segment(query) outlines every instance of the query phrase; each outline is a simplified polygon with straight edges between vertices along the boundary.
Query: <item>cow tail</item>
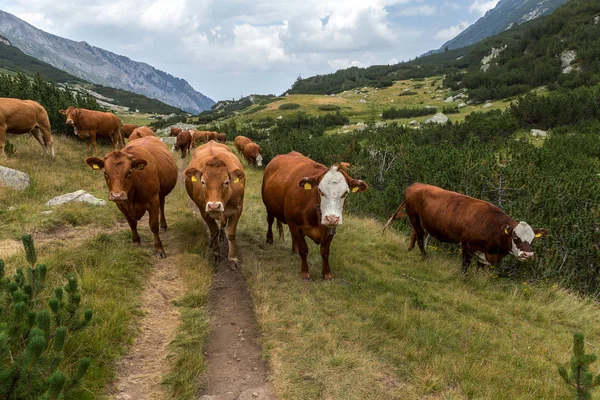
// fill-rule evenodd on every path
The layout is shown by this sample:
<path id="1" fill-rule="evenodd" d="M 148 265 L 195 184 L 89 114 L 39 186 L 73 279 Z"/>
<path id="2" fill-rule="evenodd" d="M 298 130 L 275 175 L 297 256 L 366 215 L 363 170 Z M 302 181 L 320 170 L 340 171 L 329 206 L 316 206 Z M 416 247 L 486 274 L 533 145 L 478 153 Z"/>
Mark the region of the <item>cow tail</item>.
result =
<path id="1" fill-rule="evenodd" d="M 124 149 L 125 145 L 124 138 L 121 127 L 120 129 L 119 127 L 119 132 L 118 130 L 119 135 L 119 139 L 118 139 L 120 144 Z"/>
<path id="2" fill-rule="evenodd" d="M 277 228 L 279 236 L 279 240 L 284 241 L 285 241 L 284 236 L 284 231 L 283 224 L 278 218 L 277 220 Z"/>
<path id="3" fill-rule="evenodd" d="M 405 202 L 403 201 L 400 205 L 397 210 L 390 218 L 385 225 L 383 230 L 384 232 L 393 221 L 402 217 L 406 214 L 405 213 L 401 211 L 405 208 Z"/>

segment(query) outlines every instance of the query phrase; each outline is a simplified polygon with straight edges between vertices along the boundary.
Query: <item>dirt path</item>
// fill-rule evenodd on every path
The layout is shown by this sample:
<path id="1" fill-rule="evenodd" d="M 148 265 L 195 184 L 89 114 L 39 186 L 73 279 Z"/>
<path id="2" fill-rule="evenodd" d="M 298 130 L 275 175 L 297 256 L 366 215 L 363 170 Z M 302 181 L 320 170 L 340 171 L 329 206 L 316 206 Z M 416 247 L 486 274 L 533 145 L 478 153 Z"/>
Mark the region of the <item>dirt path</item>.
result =
<path id="1" fill-rule="evenodd" d="M 172 242 L 171 236 L 168 232 L 161 234 L 161 239 L 165 248 L 169 250 L 167 259 L 152 258 L 154 268 L 149 278 L 147 287 L 142 295 L 141 308 L 145 314 L 140 323 L 140 334 L 126 356 L 122 358 L 117 367 L 117 379 L 114 385 L 113 398 L 121 400 L 154 399 L 168 399 L 165 389 L 161 384 L 162 379 L 169 371 L 170 365 L 167 358 L 170 354 L 169 345 L 174 339 L 181 320 L 179 311 L 173 302 L 184 295 L 185 285 L 178 271 L 173 251 L 176 247 Z"/>

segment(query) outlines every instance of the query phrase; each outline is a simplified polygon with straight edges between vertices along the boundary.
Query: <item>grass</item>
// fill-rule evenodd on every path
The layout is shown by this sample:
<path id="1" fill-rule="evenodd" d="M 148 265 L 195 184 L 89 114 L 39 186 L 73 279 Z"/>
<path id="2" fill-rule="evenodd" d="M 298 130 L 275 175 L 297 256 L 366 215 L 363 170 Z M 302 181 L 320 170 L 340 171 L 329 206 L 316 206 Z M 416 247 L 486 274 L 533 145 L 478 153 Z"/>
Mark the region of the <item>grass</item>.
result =
<path id="1" fill-rule="evenodd" d="M 280 399 L 402 399 L 467 398 L 490 399 L 561 399 L 569 397 L 569 392 L 557 372 L 557 364 L 569 362 L 573 331 L 583 331 L 592 351 L 597 347 L 600 336 L 600 308 L 593 301 L 580 298 L 558 287 L 496 278 L 493 271 L 471 272 L 466 276 L 460 275 L 460 257 L 430 249 L 430 262 L 424 263 L 417 252 L 407 253 L 406 237 L 393 233 L 381 234 L 382 225 L 376 221 L 348 216 L 332 244 L 330 259 L 334 282 L 322 282 L 320 275 L 320 258 L 317 245 L 310 244 L 311 282 L 299 280 L 299 256 L 291 254 L 290 235 L 286 232 L 286 243 L 265 244 L 266 223 L 264 207 L 260 198 L 261 172 L 246 168 L 248 180 L 244 213 L 238 232 L 244 265 L 259 324 L 263 332 L 264 355 L 269 361 L 272 373 L 272 382 Z"/>
<path id="2" fill-rule="evenodd" d="M 48 198 L 83 188 L 100 198 L 106 198 L 106 185 L 101 174 L 88 168 L 82 161 L 88 155 L 85 144 L 77 139 L 55 136 L 56 160 L 40 157 L 41 149 L 35 140 L 24 135 L 10 138 L 18 150 L 16 156 L 0 162 L 4 165 L 30 173 L 32 186 L 23 192 L 0 190 L 0 222 L 3 228 L 0 234 L 0 239 L 15 239 L 25 232 L 46 232 L 43 243 L 37 243 L 39 261 L 47 264 L 49 271 L 47 291 L 64 284 L 69 273 L 77 273 L 82 293 L 83 309 L 90 308 L 94 314 L 91 327 L 71 337 L 65 346 L 65 357 L 61 369 L 71 371 L 82 356 L 91 356 L 92 364 L 80 387 L 69 394 L 68 399 L 92 399 L 105 398 L 107 389 L 114 378 L 116 363 L 126 352 L 136 336 L 138 324 L 143 314 L 140 308 L 140 298 L 152 267 L 151 233 L 144 222 L 139 227 L 143 245 L 139 248 L 131 247 L 131 234 L 123 216 L 111 202 L 104 207 L 94 207 L 84 204 L 74 204 L 53 208 L 50 215 L 40 215 Z M 205 225 L 192 215 L 187 205 L 187 193 L 179 183 L 166 201 L 166 213 L 172 235 L 176 236 L 177 248 L 167 248 L 167 253 L 175 258 L 186 283 L 186 292 L 176 305 L 181 307 L 182 325 L 172 346 L 170 360 L 172 373 L 164 379 L 175 399 L 194 398 L 199 389 L 198 377 L 205 367 L 202 351 L 208 325 L 205 306 L 208 289 L 213 274 L 207 253 Z M 67 241 L 53 238 L 57 230 L 70 229 L 74 226 L 80 227 L 88 239 Z M 24 254 L 15 254 L 7 258 L 7 273 L 25 262 Z M 102 145 L 99 149 L 100 155 L 112 150 L 110 146 Z"/>
<path id="3" fill-rule="evenodd" d="M 447 89 L 438 89 L 442 77 L 437 76 L 420 80 L 405 80 L 394 82 L 393 86 L 379 89 L 366 87 L 359 89 L 349 90 L 332 96 L 320 95 L 290 95 L 266 105 L 253 105 L 234 117 L 239 122 L 248 122 L 267 117 L 277 118 L 279 116 L 293 115 L 300 110 L 310 115 L 321 115 L 331 112 L 326 108 L 336 106 L 344 113 L 349 116 L 351 123 L 364 122 L 370 120 L 381 121 L 380 114 L 386 109 L 391 108 L 435 106 L 441 111 L 444 107 L 455 103 L 448 104 L 443 101 L 450 95 Z M 482 108 L 483 104 L 477 105 L 470 105 L 461 109 L 460 113 L 447 115 L 452 122 L 462 121 L 469 114 L 476 111 L 490 111 L 496 109 L 506 109 L 511 101 L 493 101 L 491 108 Z M 407 124 L 414 119 L 421 123 L 432 116 L 424 116 L 413 118 L 389 120 L 385 121 Z M 300 108 L 288 110 L 279 107 L 290 103 L 299 104 Z M 410 90 L 411 96 L 403 95 L 406 89 Z M 350 125 L 350 130 L 354 128 Z"/>

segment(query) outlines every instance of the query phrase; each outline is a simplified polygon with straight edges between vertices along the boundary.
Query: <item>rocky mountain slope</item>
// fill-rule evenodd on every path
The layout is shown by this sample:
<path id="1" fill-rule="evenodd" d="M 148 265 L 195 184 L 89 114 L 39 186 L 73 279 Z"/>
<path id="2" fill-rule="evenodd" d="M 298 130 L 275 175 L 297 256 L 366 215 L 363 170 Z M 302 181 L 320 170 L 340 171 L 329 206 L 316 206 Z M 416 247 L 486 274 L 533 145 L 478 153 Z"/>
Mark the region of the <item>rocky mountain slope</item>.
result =
<path id="1" fill-rule="evenodd" d="M 0 10 L 0 33 L 25 53 L 73 75 L 96 84 L 122 89 L 160 100 L 165 103 L 192 113 L 197 113 L 210 108 L 214 101 L 197 91 L 186 81 L 159 70 L 147 64 L 134 61 L 126 57 L 92 46 L 85 42 L 78 42 L 56 36 L 43 31 L 23 21 L 11 14 Z"/>
<path id="2" fill-rule="evenodd" d="M 442 51 L 447 48 L 452 49 L 461 48 L 478 42 L 486 38 L 497 34 L 505 30 L 509 29 L 515 24 L 520 24 L 537 18 L 541 16 L 551 14 L 554 10 L 569 0 L 500 0 L 494 9 L 488 11 L 485 15 L 454 38 L 443 44 L 438 51 Z"/>

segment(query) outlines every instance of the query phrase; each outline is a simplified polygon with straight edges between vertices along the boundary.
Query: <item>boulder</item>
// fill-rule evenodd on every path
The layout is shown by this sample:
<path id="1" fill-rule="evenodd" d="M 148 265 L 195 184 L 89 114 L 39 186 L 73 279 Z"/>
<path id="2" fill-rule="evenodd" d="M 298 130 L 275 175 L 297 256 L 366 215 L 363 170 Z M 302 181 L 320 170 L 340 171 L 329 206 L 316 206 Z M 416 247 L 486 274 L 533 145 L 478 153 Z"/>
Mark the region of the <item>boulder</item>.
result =
<path id="1" fill-rule="evenodd" d="M 454 98 L 451 96 L 447 98 L 443 101 L 446 103 L 450 103 L 454 101 Z"/>
<path id="2" fill-rule="evenodd" d="M 88 193 L 82 190 L 75 191 L 77 192 L 70 193 L 55 197 L 46 202 L 44 206 L 53 206 L 65 204 L 71 202 L 85 202 L 92 205 L 99 206 L 106 206 L 106 200 L 99 199 Z"/>
<path id="3" fill-rule="evenodd" d="M 361 131 L 367 128 L 368 125 L 364 123 L 363 123 L 360 122 L 356 124 L 356 129 L 357 131 Z"/>
<path id="4" fill-rule="evenodd" d="M 446 116 L 442 113 L 437 113 L 432 117 L 426 120 L 425 123 L 428 124 L 433 123 L 442 124 L 446 124 L 448 121 L 448 117 Z"/>
<path id="5" fill-rule="evenodd" d="M 490 108 L 492 105 L 492 103 L 487 103 L 483 105 L 482 108 Z"/>
<path id="6" fill-rule="evenodd" d="M 367 102 L 365 101 L 367 100 L 361 99 L 360 98 L 359 103 L 363 104 Z"/>
<path id="7" fill-rule="evenodd" d="M 160 141 L 164 143 L 169 147 L 171 147 L 176 144 L 177 138 L 175 137 L 163 137 L 159 139 L 162 140 Z"/>
<path id="8" fill-rule="evenodd" d="M 549 134 L 545 131 L 537 129 L 532 129 L 531 131 L 531 135 L 534 137 L 547 137 L 548 135 Z"/>
<path id="9" fill-rule="evenodd" d="M 458 108 L 460 109 L 466 107 L 467 105 L 466 103 L 462 102 L 458 104 L 457 107 Z"/>
<path id="10" fill-rule="evenodd" d="M 0 167 L 0 185 L 8 187 L 14 189 L 19 190 L 23 190 L 27 189 L 30 185 L 30 179 L 29 175 L 21 171 L 1 166 Z"/>
<path id="11" fill-rule="evenodd" d="M 419 125 L 418 121 L 414 120 L 413 120 L 408 124 L 411 126 L 417 126 Z"/>

